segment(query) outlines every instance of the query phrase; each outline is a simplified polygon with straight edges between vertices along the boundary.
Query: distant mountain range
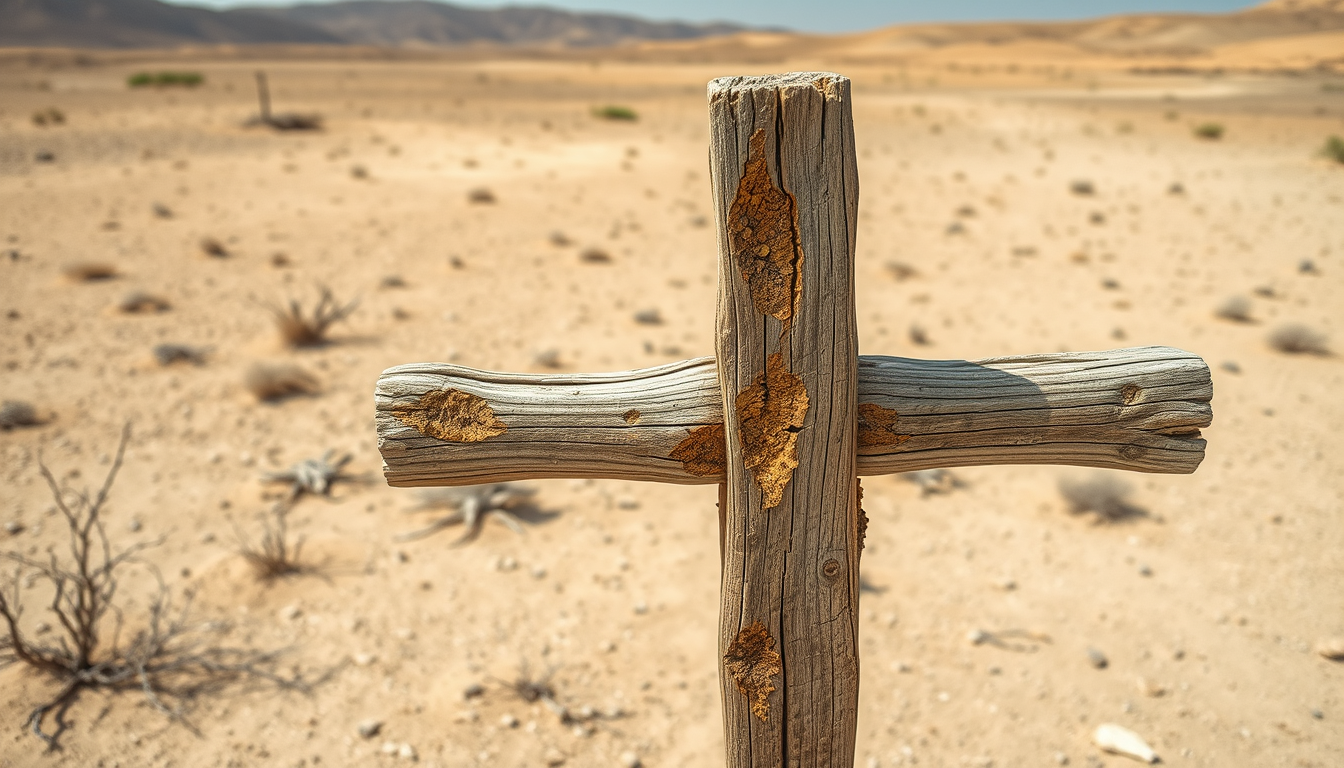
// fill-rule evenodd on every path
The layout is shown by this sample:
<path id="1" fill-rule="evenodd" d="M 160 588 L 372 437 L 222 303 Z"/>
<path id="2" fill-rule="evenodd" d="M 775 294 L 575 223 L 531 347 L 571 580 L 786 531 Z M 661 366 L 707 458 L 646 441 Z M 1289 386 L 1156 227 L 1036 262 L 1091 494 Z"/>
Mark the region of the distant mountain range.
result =
<path id="1" fill-rule="evenodd" d="M 1309 41 L 1315 65 L 1344 70 L 1344 27 L 1344 0 L 1275 0 L 1238 12 L 1223 14 L 1134 14 L 1064 22 L 984 22 L 900 25 L 848 35 L 757 34 L 776 31 L 731 25 L 649 21 L 626 15 L 568 12 L 540 6 L 511 6 L 494 9 L 472 8 L 427 0 L 355 0 L 276 7 L 243 7 L 222 11 L 163 3 L 158 0 L 0 0 L 0 46 L 54 46 L 96 48 L 163 48 L 191 45 L 301 44 L 441 48 L 483 45 L 582 49 L 661 40 L 661 55 L 703 59 L 755 57 L 772 61 L 823 53 L 854 58 L 911 54 L 965 46 L 1000 48 L 1008 44 L 1056 47 L 1050 50 L 1127 57 L 1199 55 L 1227 45 L 1247 45 L 1271 39 Z"/>
<path id="2" fill-rule="evenodd" d="M 474 44 L 521 45 L 560 47 L 599 47 L 634 41 L 686 40 L 745 31 L 744 27 L 728 24 L 697 24 L 649 21 L 626 15 L 569 12 L 538 6 L 513 6 L 496 9 L 470 8 L 426 0 L 362 0 L 281 7 L 247 7 L 219 11 L 164 3 L 157 0 L 0 0 L 0 46 L 55 46 L 121 48 L 214 44 L 272 44 L 283 43 L 388 46 L 456 46 Z"/>

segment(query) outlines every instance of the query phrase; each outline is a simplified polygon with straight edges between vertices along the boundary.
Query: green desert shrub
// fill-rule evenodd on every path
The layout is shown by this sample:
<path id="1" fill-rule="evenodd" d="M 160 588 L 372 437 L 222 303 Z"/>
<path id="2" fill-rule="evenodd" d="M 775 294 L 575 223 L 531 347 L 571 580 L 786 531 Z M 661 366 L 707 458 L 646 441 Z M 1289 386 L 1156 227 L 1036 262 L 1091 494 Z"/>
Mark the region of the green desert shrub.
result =
<path id="1" fill-rule="evenodd" d="M 632 108 L 619 105 L 606 105 L 599 107 L 594 107 L 593 112 L 594 116 L 603 119 L 621 121 L 634 121 L 638 119 L 638 115 Z"/>
<path id="2" fill-rule="evenodd" d="M 195 87 L 201 85 L 205 79 L 199 72 L 179 71 L 161 71 L 159 72 L 139 72 L 128 77 L 128 86 L 133 88 L 140 87 Z"/>
<path id="3" fill-rule="evenodd" d="M 1224 126 L 1218 123 L 1210 123 L 1199 124 L 1193 129 L 1195 137 L 1206 140 L 1218 140 L 1222 138 L 1225 132 Z"/>
<path id="4" fill-rule="evenodd" d="M 1322 149 L 1322 154 L 1328 158 L 1340 164 L 1344 164 L 1344 138 L 1332 134 L 1326 141 Z"/>

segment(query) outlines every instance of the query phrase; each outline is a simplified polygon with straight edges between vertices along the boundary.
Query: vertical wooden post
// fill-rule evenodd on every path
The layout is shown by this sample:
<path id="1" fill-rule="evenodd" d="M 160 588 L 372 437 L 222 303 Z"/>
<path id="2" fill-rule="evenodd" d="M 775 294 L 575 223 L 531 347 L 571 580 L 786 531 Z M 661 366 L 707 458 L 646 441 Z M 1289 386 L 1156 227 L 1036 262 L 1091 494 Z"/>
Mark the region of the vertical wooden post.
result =
<path id="1" fill-rule="evenodd" d="M 724 399 L 727 475 L 720 633 L 725 727 L 729 767 L 853 766 L 858 694 L 857 632 L 859 529 L 856 495 L 857 349 L 853 283 L 854 246 L 858 193 L 849 79 L 830 73 L 794 73 L 773 76 L 721 78 L 710 83 L 711 145 L 710 162 L 719 236 L 719 299 L 716 342 L 720 388 Z"/>

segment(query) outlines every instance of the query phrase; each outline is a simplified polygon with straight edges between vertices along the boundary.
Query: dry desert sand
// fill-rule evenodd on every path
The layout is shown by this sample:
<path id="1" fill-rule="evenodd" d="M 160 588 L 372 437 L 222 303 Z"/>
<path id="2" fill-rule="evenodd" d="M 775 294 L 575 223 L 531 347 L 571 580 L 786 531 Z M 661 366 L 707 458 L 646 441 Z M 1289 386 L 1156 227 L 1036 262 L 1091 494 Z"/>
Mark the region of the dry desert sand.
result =
<path id="1" fill-rule="evenodd" d="M 1339 54 L 1340 38 L 1258 41 L 1138 75 L 1133 57 L 1088 56 L 1039 42 L 948 46 L 913 52 L 873 35 L 840 43 L 766 36 L 566 55 L 255 51 L 6 54 L 0 67 L 1 398 L 33 403 L 43 424 L 0 432 L 0 548 L 37 558 L 66 544 L 37 461 L 80 488 L 102 479 L 124 423 L 134 431 L 106 518 L 117 546 L 165 538 L 143 555 L 231 645 L 284 650 L 282 672 L 327 677 L 306 693 L 231 684 L 188 700 L 185 725 L 158 714 L 138 691 L 84 690 L 67 709 L 60 751 L 48 752 L 23 721 L 57 684 L 17 664 L 0 671 L 0 766 L 634 765 L 707 766 L 723 761 L 716 644 L 718 568 L 714 488 L 590 481 L 537 481 L 524 537 L 489 519 L 477 541 L 454 548 L 455 528 L 407 543 L 393 537 L 428 523 L 415 492 L 384 485 L 373 427 L 373 381 L 390 365 L 432 359 L 497 370 L 622 370 L 712 353 L 716 254 L 706 161 L 705 81 L 721 75 L 829 68 L 852 78 L 862 192 L 857 261 L 862 352 L 951 359 L 1162 344 L 1198 352 L 1213 368 L 1215 413 L 1205 463 L 1193 476 L 1126 476 L 1142 514 L 1109 523 L 1069 511 L 1058 482 L 1092 473 L 1058 466 L 954 469 L 955 486 L 934 494 L 898 476 L 864 480 L 870 527 L 863 562 L 859 766 L 1126 765 L 1090 741 L 1101 722 L 1138 731 L 1170 766 L 1336 766 L 1344 764 L 1344 666 L 1315 652 L 1318 641 L 1344 636 L 1344 372 L 1338 355 L 1282 354 L 1266 343 L 1274 328 L 1301 322 L 1344 349 L 1344 167 L 1317 154 L 1329 134 L 1344 134 L 1344 78 L 1320 57 Z M 301 497 L 289 517 L 306 572 L 260 581 L 237 549 L 285 487 L 261 478 L 330 449 L 354 456 L 329 498 Z M 292 351 L 281 344 L 264 304 L 315 298 L 319 283 L 361 303 L 324 346 Z M 317 394 L 260 404 L 243 383 L 256 362 L 294 362 L 320 382 Z M 323 131 L 283 133 L 248 126 L 255 69 L 268 71 L 277 109 L 323 114 Z M 523 670 L 549 681 L 560 704 L 595 716 L 570 723 L 507 688 Z M 127 90 L 130 72 L 192 68 L 207 78 L 197 89 Z M 122 585 L 127 635 L 142 624 L 152 582 L 140 569 Z M 150 350 L 164 342 L 208 347 L 203 364 L 158 365 Z M 135 290 L 166 298 L 166 310 L 125 314 L 116 305 Z M 115 266 L 113 279 L 72 281 L 62 269 L 89 261 Z M 1214 311 L 1233 295 L 1249 300 L 1249 322 L 1221 320 Z M 28 591 L 24 627 L 38 635 L 46 595 Z M 629 105 L 636 122 L 597 120 L 593 106 Z M 1199 140 L 1192 129 L 1211 121 L 1226 128 L 1221 140 Z M 36 126 L 29 116 L 54 106 L 65 124 Z M 227 257 L 204 254 L 202 240 L 215 239 Z"/>

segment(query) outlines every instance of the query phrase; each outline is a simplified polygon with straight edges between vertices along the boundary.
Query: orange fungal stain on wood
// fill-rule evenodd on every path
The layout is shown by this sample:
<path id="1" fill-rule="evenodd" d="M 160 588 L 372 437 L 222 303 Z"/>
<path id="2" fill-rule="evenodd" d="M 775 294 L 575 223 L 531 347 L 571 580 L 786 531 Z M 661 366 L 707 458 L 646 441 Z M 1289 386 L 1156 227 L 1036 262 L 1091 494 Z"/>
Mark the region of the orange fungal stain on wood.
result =
<path id="1" fill-rule="evenodd" d="M 480 442 L 504 433 L 509 427 L 496 417 L 493 410 L 484 398 L 464 391 L 451 389 L 430 391 L 413 404 L 393 407 L 393 414 L 404 423 L 425 435 L 449 442 L 467 443 Z"/>

